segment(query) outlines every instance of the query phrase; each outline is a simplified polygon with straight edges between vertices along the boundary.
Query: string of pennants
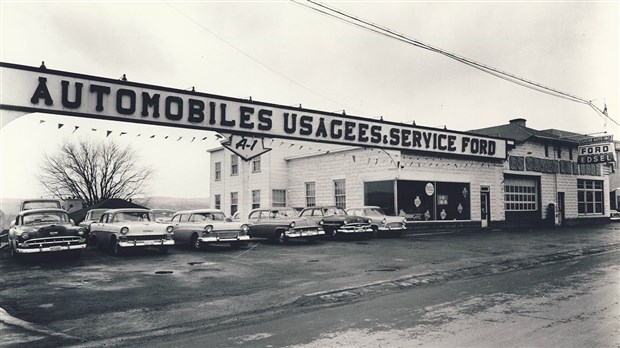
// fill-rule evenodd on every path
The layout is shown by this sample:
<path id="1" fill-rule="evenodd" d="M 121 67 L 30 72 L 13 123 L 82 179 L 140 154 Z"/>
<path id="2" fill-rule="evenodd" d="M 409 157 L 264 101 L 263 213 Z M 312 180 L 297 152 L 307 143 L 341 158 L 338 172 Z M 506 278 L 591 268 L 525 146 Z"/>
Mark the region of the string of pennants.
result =
<path id="1" fill-rule="evenodd" d="M 469 161 L 469 162 L 459 161 L 462 163 L 450 163 L 437 161 L 432 157 L 413 156 L 403 155 L 400 164 L 401 168 L 413 167 L 420 168 L 443 167 L 468 168 L 481 167 L 495 165 L 494 163 Z M 383 149 L 363 148 L 364 151 L 368 151 L 372 153 L 377 153 L 377 158 L 370 154 L 370 157 L 347 153 L 341 154 L 344 158 L 349 157 L 354 163 L 370 165 L 398 165 Z M 320 154 L 332 154 L 337 155 L 339 151 L 333 149 L 327 150 L 319 147 L 294 143 L 287 141 L 271 138 L 269 142 L 265 142 L 265 147 L 278 148 L 282 148 L 290 150 L 303 150 Z M 211 137 L 184 136 L 174 137 L 145 133 L 128 134 L 128 132 L 120 131 L 105 130 L 107 139 L 111 136 L 132 136 L 150 139 L 156 139 L 173 140 L 180 141 L 184 139 L 190 139 L 190 143 L 204 141 Z M 224 140 L 223 136 L 216 133 L 214 136 L 216 140 Z M 69 125 L 62 123 L 57 123 L 57 130 Z M 74 133 L 83 127 L 74 125 L 72 133 Z M 90 132 L 97 132 L 101 129 L 95 128 L 90 128 Z M 48 121 L 40 120 L 39 125 Z M 404 161 L 408 159 L 410 162 Z"/>

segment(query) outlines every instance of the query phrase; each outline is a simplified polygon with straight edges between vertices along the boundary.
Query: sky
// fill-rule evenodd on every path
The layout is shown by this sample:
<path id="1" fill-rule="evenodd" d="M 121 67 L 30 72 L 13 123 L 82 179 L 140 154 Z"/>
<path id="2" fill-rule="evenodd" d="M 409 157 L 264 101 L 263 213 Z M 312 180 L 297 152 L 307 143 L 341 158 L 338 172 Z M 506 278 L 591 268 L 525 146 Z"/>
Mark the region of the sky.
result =
<path id="1" fill-rule="evenodd" d="M 115 79 L 125 74 L 130 81 L 201 92 L 284 105 L 301 105 L 305 108 L 372 118 L 463 131 L 508 123 L 509 119 L 526 118 L 528 127 L 541 130 L 552 128 L 586 134 L 605 132 L 620 141 L 620 128 L 586 105 L 535 91 L 487 74 L 446 57 L 347 24 L 288 1 L 200 2 L 154 2 L 0 1 L 0 61 L 38 67 L 43 60 L 48 68 Z M 606 104 L 610 117 L 618 122 L 619 72 L 619 2 L 409 2 L 341 1 L 326 4 L 431 45 L 543 85 L 589 100 L 602 109 Z M 38 197 L 44 194 L 35 177 L 44 153 L 52 154 L 61 142 L 92 138 L 130 144 L 138 151 L 140 164 L 153 167 L 155 174 L 149 185 L 150 196 L 209 197 L 209 150 L 219 145 L 213 132 L 178 129 L 33 113 L 16 119 L 1 129 L 0 197 Z"/>

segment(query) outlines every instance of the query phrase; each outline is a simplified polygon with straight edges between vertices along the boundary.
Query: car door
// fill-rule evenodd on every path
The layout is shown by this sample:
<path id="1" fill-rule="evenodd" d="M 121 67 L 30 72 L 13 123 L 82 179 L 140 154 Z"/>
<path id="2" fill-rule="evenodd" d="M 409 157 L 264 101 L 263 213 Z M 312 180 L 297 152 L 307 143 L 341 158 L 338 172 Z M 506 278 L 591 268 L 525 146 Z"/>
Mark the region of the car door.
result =
<path id="1" fill-rule="evenodd" d="M 190 241 L 191 235 L 194 230 L 194 225 L 188 222 L 190 214 L 186 213 L 182 213 L 174 216 L 172 222 L 174 229 L 174 235 L 173 239 L 181 243 L 187 243 Z"/>

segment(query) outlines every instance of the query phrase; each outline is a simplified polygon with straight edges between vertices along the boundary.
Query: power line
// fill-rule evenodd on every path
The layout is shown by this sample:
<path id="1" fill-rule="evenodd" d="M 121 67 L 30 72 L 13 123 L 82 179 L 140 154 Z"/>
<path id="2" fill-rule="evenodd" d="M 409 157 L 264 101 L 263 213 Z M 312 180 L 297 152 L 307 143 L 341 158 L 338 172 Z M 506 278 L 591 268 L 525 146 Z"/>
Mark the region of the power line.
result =
<path id="1" fill-rule="evenodd" d="M 588 105 L 593 109 L 601 116 L 609 119 L 616 124 L 620 125 L 617 121 L 607 115 L 608 114 L 593 104 L 592 100 L 587 100 L 579 97 L 532 81 L 515 75 L 449 52 L 422 42 L 387 28 L 359 18 L 339 10 L 317 2 L 312 0 L 306 0 L 310 3 L 321 8 L 318 8 L 301 3 L 295 0 L 290 0 L 296 4 L 344 22 L 378 34 L 390 38 L 421 48 L 440 54 L 487 73 L 513 83 L 544 93 L 576 102 Z"/>

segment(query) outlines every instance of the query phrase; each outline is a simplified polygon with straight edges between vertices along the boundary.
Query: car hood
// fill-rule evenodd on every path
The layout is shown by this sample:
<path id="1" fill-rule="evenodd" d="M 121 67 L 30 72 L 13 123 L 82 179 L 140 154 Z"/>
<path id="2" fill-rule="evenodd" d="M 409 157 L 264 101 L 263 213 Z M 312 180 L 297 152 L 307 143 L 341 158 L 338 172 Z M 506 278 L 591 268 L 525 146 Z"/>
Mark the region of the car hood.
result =
<path id="1" fill-rule="evenodd" d="M 295 218 L 290 221 L 295 223 L 295 227 L 305 227 L 316 226 L 318 225 L 316 221 L 310 219 L 304 218 Z"/>
<path id="2" fill-rule="evenodd" d="M 77 235 L 78 227 L 72 225 L 72 224 L 67 223 L 65 224 L 51 224 L 47 225 L 25 226 L 21 228 L 16 229 L 16 234 L 20 235 L 24 232 L 28 232 L 31 238 L 40 238 L 60 236 L 73 236 Z"/>
<path id="3" fill-rule="evenodd" d="M 209 225 L 213 226 L 214 231 L 220 230 L 224 230 L 241 229 L 241 225 L 249 225 L 248 223 L 244 223 L 240 221 L 233 221 L 229 222 L 225 221 L 204 221 L 200 222 L 193 222 L 181 223 L 182 226 L 186 224 L 194 226 L 204 227 Z"/>
<path id="4" fill-rule="evenodd" d="M 355 223 L 363 223 L 367 221 L 367 218 L 365 218 L 358 216 L 343 216 L 333 215 L 335 216 L 330 216 L 324 217 L 324 221 L 334 222 Z"/>

